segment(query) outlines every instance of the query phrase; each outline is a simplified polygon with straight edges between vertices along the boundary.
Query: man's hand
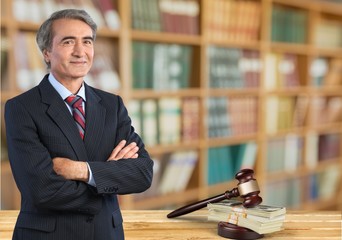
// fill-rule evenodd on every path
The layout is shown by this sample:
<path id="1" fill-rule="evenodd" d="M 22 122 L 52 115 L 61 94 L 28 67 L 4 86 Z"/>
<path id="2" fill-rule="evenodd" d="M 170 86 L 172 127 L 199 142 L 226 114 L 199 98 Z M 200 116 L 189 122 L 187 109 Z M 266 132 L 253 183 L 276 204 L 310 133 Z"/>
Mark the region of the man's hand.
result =
<path id="1" fill-rule="evenodd" d="M 115 161 L 121 159 L 133 158 L 137 158 L 138 157 L 138 153 L 139 148 L 135 142 L 133 142 L 126 146 L 126 140 L 122 140 L 113 150 L 111 154 L 108 159 L 108 161 Z"/>
<path id="2" fill-rule="evenodd" d="M 70 180 L 74 180 L 88 182 L 89 176 L 88 167 L 86 163 L 87 162 L 77 161 L 71 160 L 67 158 L 63 158 L 57 157 L 52 159 L 53 163 L 53 168 L 55 172 L 59 175 L 64 177 L 66 179 Z"/>

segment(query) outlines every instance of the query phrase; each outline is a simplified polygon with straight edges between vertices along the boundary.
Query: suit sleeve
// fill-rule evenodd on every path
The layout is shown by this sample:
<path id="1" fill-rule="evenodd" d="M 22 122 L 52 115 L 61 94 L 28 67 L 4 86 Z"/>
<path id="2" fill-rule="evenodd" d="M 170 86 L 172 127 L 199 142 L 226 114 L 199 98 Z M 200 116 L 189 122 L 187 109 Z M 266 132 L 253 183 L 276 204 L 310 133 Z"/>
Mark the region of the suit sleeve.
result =
<path id="1" fill-rule="evenodd" d="M 116 145 L 123 139 L 127 140 L 127 144 L 135 141 L 139 147 L 138 158 L 134 159 L 122 159 L 117 161 L 99 162 L 89 162 L 96 184 L 97 192 L 100 194 L 126 194 L 143 192 L 148 189 L 151 185 L 153 173 L 153 162 L 145 148 L 143 143 L 139 135 L 135 133 L 134 129 L 131 125 L 131 120 L 128 115 L 128 113 L 120 97 L 118 97 L 118 108 L 117 112 L 118 118 L 118 125 L 116 137 Z"/>
<path id="2" fill-rule="evenodd" d="M 26 199 L 30 199 L 36 207 L 41 209 L 80 212 L 95 214 L 100 210 L 102 202 L 101 198 L 93 192 L 87 184 L 82 182 L 66 180 L 62 177 L 57 175 L 54 171 L 51 157 L 48 150 L 40 140 L 37 130 L 36 122 L 33 121 L 32 117 L 25 107 L 18 100 L 12 99 L 7 102 L 5 106 L 5 115 L 6 131 L 8 147 L 8 154 L 13 174 L 18 187 L 21 193 Z"/>

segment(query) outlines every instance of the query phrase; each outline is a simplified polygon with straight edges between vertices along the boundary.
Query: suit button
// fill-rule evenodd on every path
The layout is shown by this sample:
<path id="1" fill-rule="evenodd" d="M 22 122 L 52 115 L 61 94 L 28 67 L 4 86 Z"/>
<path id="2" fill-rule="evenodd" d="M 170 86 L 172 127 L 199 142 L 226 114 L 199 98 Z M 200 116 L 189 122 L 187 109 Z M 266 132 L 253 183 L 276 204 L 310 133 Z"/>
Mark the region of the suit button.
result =
<path id="1" fill-rule="evenodd" d="M 92 223 L 93 219 L 93 218 L 94 217 L 90 216 L 86 218 L 86 222 L 88 223 Z"/>

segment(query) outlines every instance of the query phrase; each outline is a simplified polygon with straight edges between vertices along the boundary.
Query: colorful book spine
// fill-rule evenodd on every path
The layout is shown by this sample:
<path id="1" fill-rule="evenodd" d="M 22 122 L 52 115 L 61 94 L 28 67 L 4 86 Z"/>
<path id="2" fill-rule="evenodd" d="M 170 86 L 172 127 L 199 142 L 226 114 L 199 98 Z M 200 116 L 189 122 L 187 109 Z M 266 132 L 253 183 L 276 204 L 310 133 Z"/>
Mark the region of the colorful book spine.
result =
<path id="1" fill-rule="evenodd" d="M 248 1 L 222 0 L 213 0 L 208 2 L 208 11 L 207 20 L 205 23 L 209 38 L 212 40 L 223 41 L 253 41 L 258 40 L 260 35 L 261 15 L 261 6 L 260 2 L 247 0 Z"/>
<path id="2" fill-rule="evenodd" d="M 293 9 L 278 5 L 273 5 L 272 10 L 272 16 L 271 37 L 272 41 L 277 42 L 300 43 L 307 43 L 307 32 L 308 16 L 307 12 L 301 10 Z"/>

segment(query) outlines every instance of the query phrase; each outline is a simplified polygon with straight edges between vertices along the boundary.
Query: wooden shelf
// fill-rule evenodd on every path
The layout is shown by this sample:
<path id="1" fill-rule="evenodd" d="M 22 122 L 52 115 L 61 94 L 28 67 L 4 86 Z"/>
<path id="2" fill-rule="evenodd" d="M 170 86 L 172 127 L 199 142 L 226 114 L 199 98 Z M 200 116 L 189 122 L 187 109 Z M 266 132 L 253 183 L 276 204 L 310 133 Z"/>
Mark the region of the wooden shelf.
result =
<path id="1" fill-rule="evenodd" d="M 161 32 L 149 32 L 134 30 L 131 31 L 132 40 L 141 41 L 146 41 L 164 43 L 186 44 L 189 45 L 200 46 L 201 44 L 201 38 L 200 36 L 196 36 L 181 34 L 177 34 Z"/>
<path id="2" fill-rule="evenodd" d="M 325 86 L 315 87 L 311 84 L 310 65 L 315 58 L 322 57 L 329 59 L 341 59 L 342 53 L 342 47 L 322 47 L 314 44 L 314 38 L 316 27 L 322 19 L 333 19 L 342 23 L 342 4 L 316 0 L 251 0 L 255 3 L 260 3 L 260 19 L 261 23 L 258 35 L 254 40 L 213 39 L 206 23 L 212 5 L 217 3 L 213 0 L 198 0 L 200 10 L 199 21 L 199 35 L 192 35 L 133 29 L 131 15 L 131 0 L 112 0 L 118 2 L 121 27 L 118 31 L 107 28 L 98 28 L 97 39 L 105 39 L 114 43 L 116 55 L 116 68 L 120 78 L 121 88 L 113 92 L 122 96 L 127 104 L 132 100 L 161 99 L 167 97 L 183 99 L 190 97 L 196 98 L 199 103 L 198 124 L 199 130 L 198 139 L 166 145 L 159 144 L 146 147 L 151 156 L 163 156 L 181 151 L 194 150 L 198 153 L 198 162 L 192 176 L 191 186 L 184 191 L 177 193 L 173 193 L 137 200 L 131 195 L 120 196 L 122 209 L 144 209 L 171 208 L 219 194 L 236 186 L 235 179 L 215 184 L 208 184 L 208 149 L 216 148 L 255 142 L 258 146 L 255 165 L 254 169 L 262 189 L 265 189 L 268 183 L 274 181 L 287 181 L 298 178 L 305 178 L 312 174 L 334 167 L 342 169 L 342 121 L 316 126 L 309 125 L 311 119 L 306 119 L 304 125 L 299 127 L 290 127 L 284 130 L 278 130 L 273 134 L 268 133 L 265 124 L 268 110 L 267 99 L 273 97 L 297 99 L 302 96 L 311 99 L 318 97 L 328 98 L 333 96 L 342 97 L 342 83 L 336 86 Z M 132 42 L 141 42 L 184 45 L 189 46 L 193 49 L 191 75 L 188 88 L 173 90 L 136 89 L 132 87 L 133 80 L 132 61 Z M 294 134 L 306 141 L 306 136 L 314 132 L 319 135 L 332 133 L 340 136 L 341 157 L 320 163 L 312 169 L 305 165 L 305 161 L 293 172 L 280 171 L 270 173 L 266 171 L 268 142 Z M 260 53 L 260 69 L 257 87 L 225 88 L 219 87 L 211 89 L 209 80 L 210 66 L 208 59 L 208 47 L 217 47 L 235 49 L 251 50 Z M 213 138 L 209 137 L 208 120 L 211 114 L 207 106 L 207 100 L 214 97 L 239 98 L 256 98 L 257 112 L 256 117 L 257 131 L 247 134 Z M 21 93 L 16 85 L 16 63 L 14 51 L 15 47 L 14 43 L 15 35 L 19 32 L 36 32 L 40 24 L 18 21 L 14 17 L 12 11 L 13 0 L 6 0 L 6 16 L 1 16 L 1 24 L 2 36 L 6 36 L 9 42 L 8 57 L 7 77 L 1 81 L 7 81 L 6 90 L 1 89 L 1 101 L 3 105 L 8 99 Z M 271 40 L 272 24 L 272 8 L 279 5 L 294 10 L 302 10 L 308 14 L 307 35 L 304 43 L 293 43 Z M 267 58 L 271 53 L 291 54 L 299 57 L 299 86 L 291 87 L 277 87 L 271 90 L 266 87 L 266 78 L 268 73 Z M 335 197 L 326 200 L 308 201 L 304 199 L 299 205 L 303 209 L 342 209 L 342 204 L 337 203 L 342 195 L 341 185 Z M 305 143 L 301 154 L 305 160 L 306 154 Z M 257 20 L 252 18 L 250 24 Z"/>

